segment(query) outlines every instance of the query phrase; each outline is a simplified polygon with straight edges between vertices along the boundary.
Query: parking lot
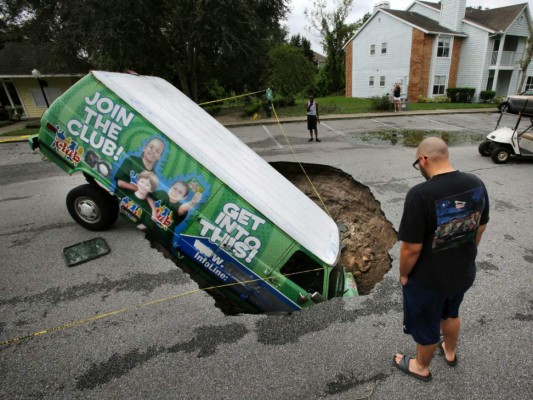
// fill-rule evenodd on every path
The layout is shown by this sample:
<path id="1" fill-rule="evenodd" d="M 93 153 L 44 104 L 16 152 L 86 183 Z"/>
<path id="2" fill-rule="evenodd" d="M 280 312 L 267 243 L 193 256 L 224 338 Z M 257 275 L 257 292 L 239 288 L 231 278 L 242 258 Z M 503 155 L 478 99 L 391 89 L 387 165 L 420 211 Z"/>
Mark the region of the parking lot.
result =
<path id="1" fill-rule="evenodd" d="M 89 232 L 76 225 L 67 212 L 64 199 L 69 190 L 85 181 L 82 176 L 69 176 L 31 151 L 26 143 L 5 143 L 0 146 L 0 211 L 2 216 L 0 262 L 0 398 L 85 399 L 396 399 L 400 398 L 421 399 L 533 399 L 532 325 L 533 321 L 533 210 L 532 161 L 513 160 L 501 166 L 478 154 L 476 135 L 482 137 L 495 128 L 497 113 L 439 114 L 357 118 L 353 119 L 323 118 L 318 130 L 322 143 L 307 142 L 309 135 L 304 122 L 234 126 L 229 129 L 267 161 L 291 161 L 335 166 L 370 188 L 387 219 L 398 229 L 406 190 L 423 179 L 412 167 L 415 149 L 395 141 L 362 139 L 369 132 L 404 130 L 460 132 L 464 137 L 450 146 L 451 160 L 458 170 L 476 173 L 486 184 L 491 202 L 491 219 L 479 250 L 477 282 L 465 297 L 458 367 L 450 369 L 441 357 L 436 356 L 432 364 L 433 381 L 428 384 L 404 376 L 391 364 L 395 352 L 414 353 L 411 338 L 402 333 L 401 289 L 398 280 L 398 244 L 391 249 L 391 270 L 369 295 L 329 301 L 291 315 L 224 315 L 184 272 L 154 248 L 135 227 L 121 218 L 111 230 L 100 233 Z M 98 236 L 104 237 L 112 249 L 109 255 L 69 269 L 61 253 L 64 247 Z"/>

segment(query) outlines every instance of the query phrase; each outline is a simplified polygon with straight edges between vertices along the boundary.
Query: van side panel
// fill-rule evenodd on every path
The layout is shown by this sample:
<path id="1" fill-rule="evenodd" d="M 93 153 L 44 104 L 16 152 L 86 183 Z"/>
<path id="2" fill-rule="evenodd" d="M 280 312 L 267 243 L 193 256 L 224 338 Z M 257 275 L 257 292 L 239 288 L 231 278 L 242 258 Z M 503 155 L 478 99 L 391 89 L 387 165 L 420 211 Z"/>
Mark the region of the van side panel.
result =
<path id="1" fill-rule="evenodd" d="M 68 172 L 82 171 L 92 176 L 119 199 L 121 213 L 149 236 L 173 252 L 184 254 L 199 267 L 223 284 L 241 283 L 230 287 L 244 300 L 264 311 L 290 311 L 302 308 L 297 302 L 298 288 L 279 273 L 281 258 L 295 242 L 181 148 L 90 74 L 77 83 L 54 103 L 43 116 L 39 139 L 53 161 Z"/>

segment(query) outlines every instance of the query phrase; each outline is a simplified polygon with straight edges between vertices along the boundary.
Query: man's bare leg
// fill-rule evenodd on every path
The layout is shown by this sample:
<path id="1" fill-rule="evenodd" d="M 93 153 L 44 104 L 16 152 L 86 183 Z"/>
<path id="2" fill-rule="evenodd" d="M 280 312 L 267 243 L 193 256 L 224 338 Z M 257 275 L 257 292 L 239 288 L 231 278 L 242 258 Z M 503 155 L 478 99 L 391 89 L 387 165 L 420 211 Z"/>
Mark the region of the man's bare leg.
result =
<path id="1" fill-rule="evenodd" d="M 460 329 L 460 318 L 459 317 L 455 318 L 449 318 L 441 321 L 440 325 L 443 336 L 444 343 L 443 344 L 443 348 L 445 351 L 445 356 L 448 361 L 453 362 L 455 358 L 456 354 L 456 347 L 459 335 Z"/>

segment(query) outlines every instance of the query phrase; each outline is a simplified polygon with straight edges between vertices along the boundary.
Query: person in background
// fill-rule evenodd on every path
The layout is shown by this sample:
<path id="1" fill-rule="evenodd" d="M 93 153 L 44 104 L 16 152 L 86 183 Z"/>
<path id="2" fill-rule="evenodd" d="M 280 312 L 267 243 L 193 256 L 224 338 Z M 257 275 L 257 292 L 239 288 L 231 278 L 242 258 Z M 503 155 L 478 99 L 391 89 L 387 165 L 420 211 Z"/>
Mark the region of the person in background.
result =
<path id="1" fill-rule="evenodd" d="M 314 95 L 310 95 L 309 100 L 306 105 L 307 117 L 307 121 L 308 129 L 310 133 L 310 137 L 309 142 L 313 141 L 313 130 L 315 134 L 315 138 L 316 142 L 322 142 L 318 138 L 317 125 L 319 122 L 319 109 L 318 105 L 314 99 Z"/>
<path id="2" fill-rule="evenodd" d="M 401 110 L 401 87 L 399 83 L 397 82 L 394 87 L 393 90 L 393 95 L 394 111 L 396 112 L 400 112 Z"/>
<path id="3" fill-rule="evenodd" d="M 458 364 L 457 345 L 460 328 L 459 308 L 466 292 L 473 284 L 476 273 L 475 260 L 479 243 L 489 220 L 489 198 L 483 182 L 473 174 L 460 172 L 451 166 L 447 145 L 441 138 L 429 137 L 422 141 L 416 150 L 416 159 L 412 166 L 427 180 L 409 189 L 406 198 L 398 236 L 401 241 L 399 264 L 400 280 L 403 292 L 404 332 L 412 336 L 416 344 L 416 358 L 398 353 L 394 356 L 393 364 L 404 373 L 422 381 L 429 381 L 432 377 L 429 367 L 437 346 L 448 366 L 453 367 Z"/>

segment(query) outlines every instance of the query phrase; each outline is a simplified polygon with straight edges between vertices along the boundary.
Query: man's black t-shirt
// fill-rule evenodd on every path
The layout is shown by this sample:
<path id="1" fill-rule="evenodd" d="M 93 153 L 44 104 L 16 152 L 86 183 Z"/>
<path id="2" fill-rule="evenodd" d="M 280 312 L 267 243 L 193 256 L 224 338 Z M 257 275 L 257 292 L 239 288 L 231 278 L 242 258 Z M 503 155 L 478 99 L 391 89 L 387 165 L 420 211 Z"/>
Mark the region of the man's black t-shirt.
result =
<path id="1" fill-rule="evenodd" d="M 422 251 L 409 277 L 421 286 L 447 294 L 452 294 L 471 286 L 476 275 L 475 260 L 477 252 L 476 238 L 478 227 L 487 223 L 489 219 L 489 202 L 486 189 L 482 181 L 474 175 L 457 171 L 436 175 L 429 180 L 413 187 L 407 194 L 399 232 L 399 239 L 408 243 L 423 243 Z"/>

